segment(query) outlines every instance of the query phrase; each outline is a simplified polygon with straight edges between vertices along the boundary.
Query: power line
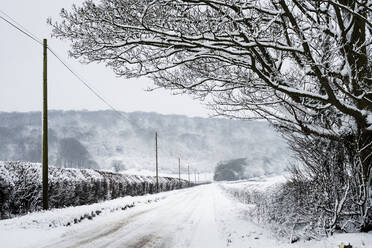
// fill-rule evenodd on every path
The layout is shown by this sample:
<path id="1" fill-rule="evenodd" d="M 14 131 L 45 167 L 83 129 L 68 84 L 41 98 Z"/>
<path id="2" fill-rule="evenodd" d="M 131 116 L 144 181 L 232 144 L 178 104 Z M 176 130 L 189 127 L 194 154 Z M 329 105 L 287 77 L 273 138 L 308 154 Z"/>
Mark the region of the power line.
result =
<path id="1" fill-rule="evenodd" d="M 70 71 L 81 83 L 85 86 L 98 98 L 122 118 L 123 118 L 128 121 L 130 120 L 119 111 L 117 110 L 106 100 L 94 89 L 73 70 L 68 66 L 66 62 L 64 62 L 48 45 L 48 50 Z"/>
<path id="2" fill-rule="evenodd" d="M 60 58 L 54 50 L 48 45 L 48 50 L 56 57 L 58 61 L 72 73 L 83 85 L 87 88 L 98 98 L 112 110 L 121 118 L 123 118 L 127 121 L 129 121 L 130 120 L 119 111 L 115 108 L 102 96 L 91 86 L 84 80 L 83 80 L 81 76 L 79 76 L 77 72 L 76 72 L 69 66 L 67 64 L 64 60 Z M 0 10 L 1 13 L 9 18 L 11 21 L 0 15 L 1 20 L 2 19 L 10 25 L 27 36 L 40 45 L 44 45 L 43 44 L 40 39 L 39 39 L 11 17 L 7 14 L 4 11 Z M 13 21 L 14 23 L 10 22 Z"/>
<path id="3" fill-rule="evenodd" d="M 18 25 L 20 27 L 31 36 L 32 36 L 33 39 L 37 42 L 42 45 L 43 44 L 42 40 L 37 38 L 36 36 L 31 33 L 33 32 L 31 32 L 21 24 L 19 23 L 14 19 L 6 13 L 0 9 L 0 13 L 1 13 L 7 17 L 14 23 Z"/>
<path id="4" fill-rule="evenodd" d="M 39 44 L 42 45 L 42 42 L 36 38 L 34 37 L 30 34 L 20 28 L 2 16 L 0 14 L 0 18 L 2 19 L 13 27 L 16 28 L 16 29 L 24 34 Z M 4 13 L 4 12 L 0 10 L 1 12 L 2 13 L 8 16 L 8 15 Z"/>

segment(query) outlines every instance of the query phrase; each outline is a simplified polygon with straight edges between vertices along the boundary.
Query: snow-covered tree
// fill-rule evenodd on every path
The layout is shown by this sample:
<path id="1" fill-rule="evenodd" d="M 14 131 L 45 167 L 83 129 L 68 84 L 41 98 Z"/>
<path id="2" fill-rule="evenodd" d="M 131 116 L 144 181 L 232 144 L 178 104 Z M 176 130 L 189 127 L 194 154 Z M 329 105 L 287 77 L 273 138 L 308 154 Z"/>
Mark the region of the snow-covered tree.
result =
<path id="1" fill-rule="evenodd" d="M 63 20 L 54 24 L 54 36 L 72 41 L 71 55 L 85 62 L 105 62 L 118 75 L 126 77 L 150 76 L 158 86 L 190 94 L 209 101 L 217 113 L 242 118 L 265 118 L 284 131 L 333 140 L 344 140 L 346 145 L 355 155 L 355 162 L 359 168 L 361 194 L 359 199 L 362 215 L 366 214 L 370 206 L 368 191 L 370 186 L 372 147 L 372 38 L 372 2 L 367 0 L 224 0 L 102 0 L 98 4 L 88 0 L 80 7 L 74 6 L 71 11 L 62 10 L 61 15 Z"/>
<path id="2" fill-rule="evenodd" d="M 93 165 L 90 160 L 90 155 L 86 148 L 76 139 L 74 138 L 65 138 L 60 140 L 58 150 L 58 156 L 57 165 L 58 163 L 61 167 L 80 168 L 88 168 Z"/>

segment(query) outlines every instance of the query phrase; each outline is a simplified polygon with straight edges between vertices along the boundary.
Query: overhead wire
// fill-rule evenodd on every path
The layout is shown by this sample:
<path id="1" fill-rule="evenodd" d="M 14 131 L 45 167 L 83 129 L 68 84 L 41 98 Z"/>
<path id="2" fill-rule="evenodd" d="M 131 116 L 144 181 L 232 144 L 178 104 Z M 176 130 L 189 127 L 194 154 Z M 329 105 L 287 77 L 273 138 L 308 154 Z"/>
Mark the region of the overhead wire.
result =
<path id="1" fill-rule="evenodd" d="M 2 19 L 10 25 L 15 28 L 19 31 L 21 32 L 36 42 L 41 45 L 43 45 L 41 41 L 36 38 L 31 34 L 23 29 L 19 27 L 15 24 L 14 24 L 15 22 L 16 23 L 20 26 L 16 21 L 4 12 L 1 9 L 0 11 L 1 13 L 5 15 L 14 22 L 13 23 L 10 21 L 4 17 L 0 15 L 1 20 Z"/>
<path id="2" fill-rule="evenodd" d="M 123 118 L 127 121 L 129 121 L 127 117 L 125 116 L 119 111 L 115 108 L 102 96 L 94 89 L 73 70 L 68 66 L 66 62 L 57 55 L 57 53 L 48 46 L 48 50 L 56 57 L 58 61 L 78 79 L 83 85 L 87 88 L 98 98 L 112 110 L 122 118 Z"/>
<path id="3" fill-rule="evenodd" d="M 58 61 L 70 72 L 90 91 L 106 105 L 117 114 L 120 118 L 124 118 L 127 122 L 128 121 L 130 120 L 120 112 L 101 95 L 88 83 L 76 72 L 59 56 L 57 54 L 48 44 L 47 48 Z M 10 19 L 10 20 L 0 15 L 0 18 L 19 31 L 36 42 L 40 45 L 43 45 L 41 39 L 39 39 L 29 31 L 10 16 L 3 11 L 1 9 L 0 12 L 1 13 Z"/>

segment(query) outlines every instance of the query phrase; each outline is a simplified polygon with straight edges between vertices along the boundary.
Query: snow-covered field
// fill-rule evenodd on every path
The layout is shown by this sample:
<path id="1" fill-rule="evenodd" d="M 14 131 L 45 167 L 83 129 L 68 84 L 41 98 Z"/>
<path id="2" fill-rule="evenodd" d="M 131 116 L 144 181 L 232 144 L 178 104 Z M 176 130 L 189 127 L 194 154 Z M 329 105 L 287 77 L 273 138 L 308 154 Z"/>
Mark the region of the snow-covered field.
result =
<path id="1" fill-rule="evenodd" d="M 248 180 L 234 181 L 229 181 L 223 182 L 222 181 L 221 186 L 227 189 L 236 190 L 251 190 L 264 191 L 276 186 L 277 185 L 283 183 L 287 180 L 288 175 L 286 174 L 280 174 L 282 175 L 269 176 L 265 176 L 252 178 Z"/>
<path id="2" fill-rule="evenodd" d="M 21 217 L 0 221 L 0 239 L 2 248 L 14 248 L 51 247 L 55 248 L 72 247 L 83 247 L 106 248 L 127 247 L 131 248 L 140 247 L 191 247 L 200 248 L 211 247 L 215 248 L 224 247 L 258 247 L 262 248 L 285 247 L 303 247 L 336 248 L 341 242 L 353 244 L 353 248 L 360 247 L 372 247 L 372 233 L 344 234 L 339 234 L 327 239 L 307 241 L 300 241 L 291 245 L 287 240 L 275 238 L 267 227 L 255 224 L 249 217 L 250 206 L 236 201 L 218 184 L 214 183 L 185 189 L 151 195 L 119 198 L 114 200 L 90 205 L 34 213 Z M 91 219 L 86 218 L 74 225 L 73 220 L 87 213 L 94 212 L 100 210 L 100 214 Z M 244 182 L 246 188 L 250 182 Z M 233 186 L 238 187 L 239 182 Z M 66 227 L 66 222 L 71 224 Z"/>
<path id="3" fill-rule="evenodd" d="M 190 171 L 190 181 L 200 183 L 209 182 L 213 181 L 213 173 L 194 173 L 194 171 Z M 149 176 L 154 176 L 154 171 L 149 170 L 145 169 L 141 169 L 131 168 L 133 169 L 129 169 L 121 171 L 120 172 L 120 173 L 128 175 Z M 159 171 L 159 176 L 162 177 L 178 178 L 179 176 L 180 175 L 176 174 L 170 172 L 164 171 L 166 172 Z M 181 179 L 186 180 L 188 180 L 188 174 L 186 173 L 181 173 Z"/>

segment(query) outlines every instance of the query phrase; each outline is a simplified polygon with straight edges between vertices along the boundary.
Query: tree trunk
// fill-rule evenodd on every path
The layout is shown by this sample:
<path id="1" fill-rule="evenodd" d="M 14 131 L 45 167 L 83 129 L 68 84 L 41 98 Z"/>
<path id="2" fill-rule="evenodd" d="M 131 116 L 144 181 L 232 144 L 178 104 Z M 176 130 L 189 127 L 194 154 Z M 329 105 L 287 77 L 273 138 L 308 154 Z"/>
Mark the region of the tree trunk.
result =
<path id="1" fill-rule="evenodd" d="M 370 193 L 372 185 L 371 183 L 372 179 L 371 177 L 372 159 L 371 160 L 372 154 L 371 144 L 372 140 L 372 135 L 367 132 L 360 134 L 357 145 L 358 143 L 357 159 L 359 160 L 361 171 L 360 180 L 361 178 L 360 185 L 360 199 L 362 223 L 361 224 L 361 231 L 368 231 L 372 230 L 372 204 L 371 206 L 372 201 Z"/>

